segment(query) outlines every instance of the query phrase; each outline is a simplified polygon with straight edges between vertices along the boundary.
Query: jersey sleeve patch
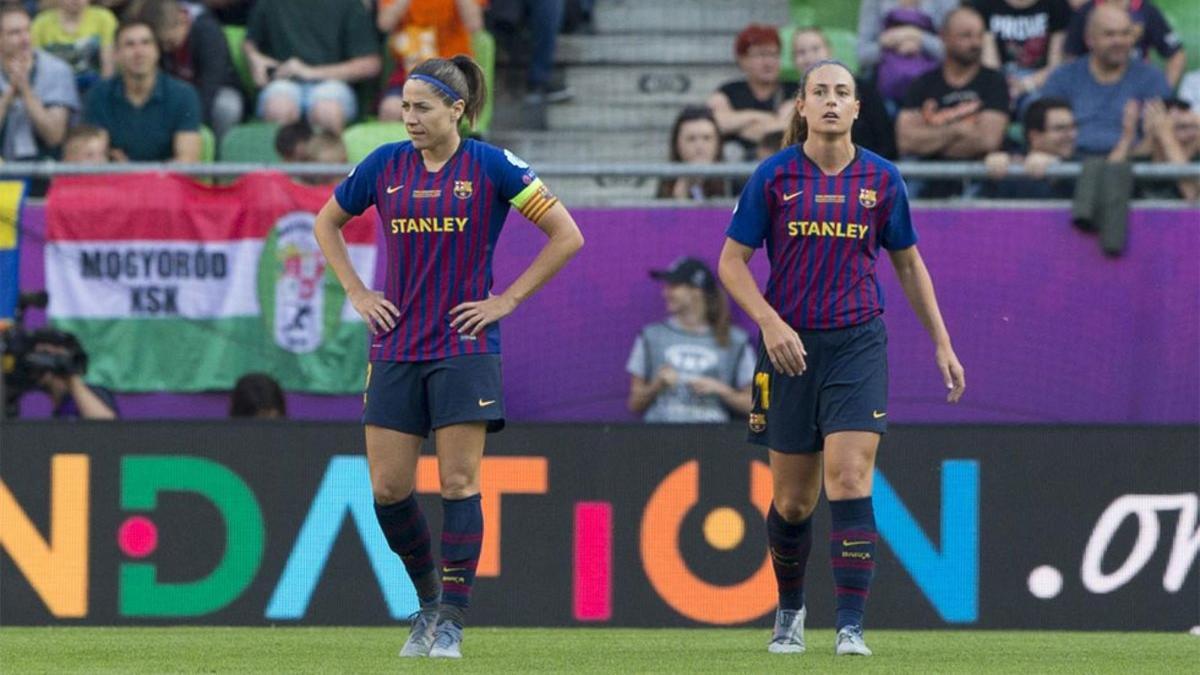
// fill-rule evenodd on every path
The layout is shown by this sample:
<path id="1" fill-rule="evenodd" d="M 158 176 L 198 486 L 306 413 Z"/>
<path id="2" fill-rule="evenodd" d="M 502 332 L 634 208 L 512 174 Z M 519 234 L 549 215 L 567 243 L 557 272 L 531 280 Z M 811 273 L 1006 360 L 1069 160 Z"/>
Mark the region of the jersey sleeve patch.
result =
<path id="1" fill-rule="evenodd" d="M 510 202 L 521 214 L 534 223 L 538 223 L 543 216 L 560 200 L 549 191 L 540 178 L 535 178 L 519 193 L 513 198 Z"/>

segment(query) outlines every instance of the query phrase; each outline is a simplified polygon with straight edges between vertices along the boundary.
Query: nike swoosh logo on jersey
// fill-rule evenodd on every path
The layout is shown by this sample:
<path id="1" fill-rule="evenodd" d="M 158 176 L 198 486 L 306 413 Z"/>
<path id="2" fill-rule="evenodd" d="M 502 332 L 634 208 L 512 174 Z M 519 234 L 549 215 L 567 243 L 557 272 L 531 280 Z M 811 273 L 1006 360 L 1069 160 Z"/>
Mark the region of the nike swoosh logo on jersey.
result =
<path id="1" fill-rule="evenodd" d="M 403 188 L 403 184 L 395 186 L 388 186 L 386 189 L 387 194 L 393 194 L 397 192 Z"/>
<path id="2" fill-rule="evenodd" d="M 786 202 L 792 200 L 802 194 L 803 192 L 802 190 L 792 193 L 788 194 L 786 193 L 782 195 L 782 200 Z"/>
<path id="3" fill-rule="evenodd" d="M 479 407 L 486 407 L 494 404 L 497 400 L 485 400 L 481 398 L 478 401 Z"/>
<path id="4" fill-rule="evenodd" d="M 849 547 L 869 544 L 871 542 L 867 540 L 849 540 L 843 539 L 842 546 Z"/>

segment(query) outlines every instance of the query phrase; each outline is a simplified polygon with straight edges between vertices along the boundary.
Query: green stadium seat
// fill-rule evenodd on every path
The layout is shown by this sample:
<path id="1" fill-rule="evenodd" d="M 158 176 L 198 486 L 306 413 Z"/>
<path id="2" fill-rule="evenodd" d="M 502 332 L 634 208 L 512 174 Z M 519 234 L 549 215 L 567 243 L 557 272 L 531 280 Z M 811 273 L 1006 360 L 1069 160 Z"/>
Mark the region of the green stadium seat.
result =
<path id="1" fill-rule="evenodd" d="M 483 134 L 489 130 L 493 114 L 494 102 L 495 67 L 495 42 L 493 36 L 485 30 L 474 33 L 472 41 L 472 48 L 476 62 L 481 66 L 488 86 L 488 95 L 475 126 L 477 132 Z"/>
<path id="2" fill-rule="evenodd" d="M 242 47 L 245 40 L 246 28 L 242 26 L 225 25 L 222 28 L 227 41 L 232 61 L 244 91 L 250 95 L 254 95 L 257 89 L 251 76 L 247 60 Z"/>
<path id="3" fill-rule="evenodd" d="M 238 125 L 230 129 L 220 141 L 220 160 L 224 162 L 278 163 L 282 160 L 275 151 L 274 141 L 278 125 L 264 122 L 250 122 Z"/>
<path id="4" fill-rule="evenodd" d="M 343 138 L 349 161 L 356 164 L 361 161 L 376 148 L 383 144 L 409 139 L 404 124 L 400 122 L 390 122 L 370 121 L 356 124 L 351 126 L 344 131 Z"/>
<path id="5" fill-rule="evenodd" d="M 211 163 L 215 160 L 216 150 L 216 142 L 215 137 L 211 129 L 204 125 L 200 125 L 199 131 L 202 142 L 201 162 L 206 163 Z"/>

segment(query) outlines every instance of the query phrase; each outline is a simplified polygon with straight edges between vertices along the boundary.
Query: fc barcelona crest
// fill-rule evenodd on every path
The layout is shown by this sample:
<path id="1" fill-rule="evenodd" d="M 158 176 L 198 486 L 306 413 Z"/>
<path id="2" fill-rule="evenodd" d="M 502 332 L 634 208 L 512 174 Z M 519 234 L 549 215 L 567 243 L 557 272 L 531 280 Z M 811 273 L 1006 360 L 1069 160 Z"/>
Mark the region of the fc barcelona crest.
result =
<path id="1" fill-rule="evenodd" d="M 860 189 L 859 197 L 858 198 L 860 205 L 866 208 L 872 208 L 876 206 L 877 202 L 877 195 L 875 190 L 863 188 L 865 189 Z"/>
<path id="2" fill-rule="evenodd" d="M 766 419 L 766 414 L 759 412 L 752 412 L 749 416 L 749 427 L 752 433 L 763 433 L 766 429 L 767 424 Z"/>
<path id="3" fill-rule="evenodd" d="M 455 180 L 453 192 L 454 196 L 460 199 L 465 200 L 471 197 L 473 193 L 473 186 L 471 181 L 467 180 Z"/>

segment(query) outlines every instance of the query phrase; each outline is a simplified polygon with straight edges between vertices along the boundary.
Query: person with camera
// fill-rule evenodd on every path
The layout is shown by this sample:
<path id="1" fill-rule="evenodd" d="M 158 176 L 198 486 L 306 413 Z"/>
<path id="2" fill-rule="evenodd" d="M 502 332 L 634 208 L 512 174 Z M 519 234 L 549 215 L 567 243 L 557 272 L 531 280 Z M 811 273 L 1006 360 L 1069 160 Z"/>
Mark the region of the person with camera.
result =
<path id="1" fill-rule="evenodd" d="M 118 408 L 113 394 L 104 388 L 87 384 L 82 377 L 86 373 L 88 358 L 77 338 L 72 334 L 50 329 L 42 329 L 33 334 L 33 349 L 25 357 L 36 387 L 48 395 L 53 403 L 52 417 L 56 419 L 86 419 L 109 420 L 118 418 Z"/>

